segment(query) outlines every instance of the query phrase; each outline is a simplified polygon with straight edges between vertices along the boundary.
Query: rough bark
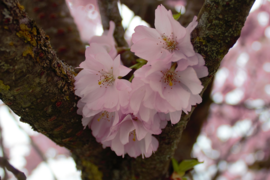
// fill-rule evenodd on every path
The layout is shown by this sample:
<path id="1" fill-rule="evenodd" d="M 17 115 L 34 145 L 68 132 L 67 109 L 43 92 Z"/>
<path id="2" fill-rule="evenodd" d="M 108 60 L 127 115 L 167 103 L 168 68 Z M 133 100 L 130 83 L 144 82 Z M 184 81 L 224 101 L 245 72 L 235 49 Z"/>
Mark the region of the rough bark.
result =
<path id="1" fill-rule="evenodd" d="M 25 10 L 29 17 L 33 19 L 45 32 L 49 36 L 52 47 L 56 51 L 58 58 L 70 65 L 77 67 L 85 58 L 84 56 L 85 46 L 81 41 L 79 33 L 72 17 L 66 4 L 65 0 L 48 0 L 44 1 L 36 0 L 20 0 L 20 3 L 24 6 Z"/>
<path id="2" fill-rule="evenodd" d="M 117 156 L 108 148 L 104 150 L 93 138 L 89 129 L 83 130 L 81 123 L 81 116 L 76 114 L 76 107 L 77 97 L 73 94 L 74 70 L 60 61 L 55 54 L 46 36 L 41 29 L 37 27 L 35 23 L 28 18 L 17 0 L 0 0 L 0 55 L 1 59 L 0 64 L 0 98 L 16 113 L 21 116 L 21 120 L 31 125 L 33 129 L 44 134 L 60 145 L 70 149 L 79 169 L 82 169 L 82 180 L 88 180 L 92 179 L 97 180 L 103 179 L 126 180 L 134 179 L 149 180 L 162 180 L 166 175 L 170 160 L 179 141 L 183 130 L 189 119 L 192 112 L 187 115 L 183 115 L 180 122 L 173 126 L 169 125 L 164 129 L 162 134 L 157 137 L 160 143 L 158 151 L 149 158 L 145 159 L 139 158 L 135 159 L 127 157 L 123 159 Z M 220 62 L 224 56 L 233 45 L 239 36 L 246 18 L 254 0 L 243 0 L 226 2 L 222 0 L 207 0 L 202 9 L 199 15 L 199 24 L 192 34 L 192 41 L 196 51 L 204 56 L 210 74 L 208 77 L 201 79 L 204 86 L 206 88 L 219 66 Z"/>

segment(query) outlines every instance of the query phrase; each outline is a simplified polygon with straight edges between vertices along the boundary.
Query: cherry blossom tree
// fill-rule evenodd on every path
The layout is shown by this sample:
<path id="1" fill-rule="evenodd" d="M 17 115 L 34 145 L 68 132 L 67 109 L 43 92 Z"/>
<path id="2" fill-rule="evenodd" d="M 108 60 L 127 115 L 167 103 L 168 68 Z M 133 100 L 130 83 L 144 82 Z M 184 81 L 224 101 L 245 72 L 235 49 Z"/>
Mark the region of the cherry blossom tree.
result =
<path id="1" fill-rule="evenodd" d="M 209 108 L 209 103 L 204 100 L 200 108 L 193 106 L 190 113 L 182 113 L 180 122 L 174 125 L 169 123 L 160 135 L 154 137 L 159 141 L 159 149 L 150 158 L 132 158 L 128 156 L 124 158 L 118 156 L 108 148 L 104 149 L 94 138 L 90 129 L 85 129 L 81 123 L 82 116 L 77 114 L 77 105 L 79 98 L 74 93 L 74 79 L 78 72 L 76 68 L 84 59 L 84 43 L 80 39 L 78 30 L 69 13 L 68 8 L 63 0 L 49 1 L 44 2 L 38 1 L 31 2 L 26 0 L 22 0 L 21 4 L 16 0 L 1 0 L 0 5 L 1 33 L 0 94 L 0 99 L 21 117 L 21 121 L 30 124 L 34 130 L 45 135 L 57 144 L 70 150 L 78 168 L 82 171 L 81 179 L 88 179 L 166 179 L 171 173 L 169 167 L 177 145 L 182 149 L 191 147 L 180 141 L 183 132 L 190 118 L 201 119 L 208 115 L 199 116 Z M 198 25 L 191 34 L 191 41 L 195 51 L 202 56 L 208 69 L 209 75 L 200 79 L 204 87 L 203 92 L 207 89 L 220 65 L 221 61 L 240 36 L 242 28 L 255 0 L 224 1 L 218 0 L 195 1 L 188 0 L 185 13 L 180 20 L 186 27 L 192 20 L 194 15 L 198 15 Z M 76 5 L 77 10 L 71 11 L 77 24 L 85 23 L 80 11 L 91 10 L 91 17 L 95 16 L 96 12 L 100 13 L 102 25 L 105 30 L 109 28 L 110 21 L 114 21 L 115 27 L 114 37 L 123 65 L 128 67 L 136 64 L 136 57 L 129 49 L 129 45 L 124 36 L 125 31 L 121 23 L 121 18 L 116 1 L 99 0 L 97 4 L 93 1 L 91 6 L 87 1 L 67 1 Z M 153 26 L 154 17 L 148 20 L 148 13 L 154 16 L 154 10 L 147 12 L 147 9 L 156 9 L 157 4 L 146 1 L 121 1 L 148 23 Z M 97 25 L 101 21 L 97 19 L 90 22 Z M 81 36 L 83 41 L 87 41 L 90 36 Z M 80 32 L 86 28 L 78 26 Z M 93 32 L 95 28 L 90 28 L 89 33 Z M 168 5 L 176 2 L 168 1 Z M 138 11 L 138 5 L 143 8 Z M 100 10 L 94 12 L 95 7 Z M 179 160 L 184 158 L 179 156 Z M 209 92 L 205 96 L 209 96 Z"/>

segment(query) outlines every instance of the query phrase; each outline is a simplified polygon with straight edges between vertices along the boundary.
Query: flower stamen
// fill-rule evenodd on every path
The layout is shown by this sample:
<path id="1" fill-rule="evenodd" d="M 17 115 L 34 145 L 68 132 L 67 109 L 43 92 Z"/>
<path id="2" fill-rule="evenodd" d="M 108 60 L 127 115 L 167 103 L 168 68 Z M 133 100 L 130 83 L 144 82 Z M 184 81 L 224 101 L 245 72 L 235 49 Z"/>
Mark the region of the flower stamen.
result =
<path id="1" fill-rule="evenodd" d="M 177 73 L 175 71 L 177 64 L 178 63 L 172 63 L 172 64 L 171 68 L 164 71 L 161 71 L 161 72 L 163 75 L 160 81 L 160 82 L 164 82 L 163 83 L 170 86 L 172 90 L 173 85 L 177 83 L 181 83 L 180 82 L 178 78 L 181 76 L 177 75 Z M 163 87 L 166 88 L 166 87 L 167 86 Z"/>
<path id="2" fill-rule="evenodd" d="M 99 121 L 104 118 L 108 120 L 109 121 L 110 121 L 109 117 L 109 113 L 107 111 L 103 111 L 100 115 L 98 119 L 96 120 Z"/>
<path id="3" fill-rule="evenodd" d="M 176 50 L 178 50 L 178 46 L 177 37 L 173 35 L 175 34 L 171 33 L 171 35 L 169 37 L 165 36 L 165 34 L 162 35 L 163 43 L 163 48 L 167 49 L 168 51 L 172 53 L 173 52 Z"/>
<path id="4" fill-rule="evenodd" d="M 129 135 L 133 136 L 132 140 L 135 141 L 136 141 L 136 130 L 133 130 L 132 133 L 131 131 Z"/>
<path id="5" fill-rule="evenodd" d="M 106 89 L 108 86 L 114 85 L 113 84 L 115 80 L 115 79 L 113 75 L 113 71 L 108 73 L 108 72 L 103 71 L 103 68 L 101 71 L 97 71 L 100 73 L 100 79 L 98 81 L 98 85 L 99 83 L 100 87 L 105 86 Z"/>

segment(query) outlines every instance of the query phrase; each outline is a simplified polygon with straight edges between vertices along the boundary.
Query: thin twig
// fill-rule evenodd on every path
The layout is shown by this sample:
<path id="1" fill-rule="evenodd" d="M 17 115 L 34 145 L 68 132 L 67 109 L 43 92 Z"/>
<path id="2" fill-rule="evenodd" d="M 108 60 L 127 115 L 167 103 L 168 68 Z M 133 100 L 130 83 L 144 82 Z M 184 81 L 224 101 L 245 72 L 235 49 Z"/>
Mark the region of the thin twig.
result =
<path id="1" fill-rule="evenodd" d="M 26 177 L 24 173 L 18 170 L 9 163 L 6 158 L 0 157 L 0 166 L 7 169 L 8 170 L 13 173 L 15 177 L 19 180 L 26 180 Z"/>

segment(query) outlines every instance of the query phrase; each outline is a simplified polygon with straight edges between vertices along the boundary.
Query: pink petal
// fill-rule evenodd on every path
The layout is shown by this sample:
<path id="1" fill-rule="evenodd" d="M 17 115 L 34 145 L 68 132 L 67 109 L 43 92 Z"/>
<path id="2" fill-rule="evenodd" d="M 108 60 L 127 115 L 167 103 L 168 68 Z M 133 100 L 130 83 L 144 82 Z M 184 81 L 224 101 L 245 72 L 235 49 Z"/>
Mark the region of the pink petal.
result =
<path id="1" fill-rule="evenodd" d="M 134 77 L 137 78 L 135 77 L 144 78 L 145 77 L 147 72 L 151 69 L 152 66 L 150 65 L 145 65 L 143 66 L 134 72 Z"/>
<path id="2" fill-rule="evenodd" d="M 91 56 L 94 56 L 96 54 L 103 53 L 107 53 L 106 49 L 100 44 L 96 43 L 92 43 L 91 42 L 90 47 L 86 48 L 85 56 L 86 54 L 86 59 L 91 58 Z"/>
<path id="3" fill-rule="evenodd" d="M 146 153 L 145 152 L 145 157 L 147 157 L 147 158 L 151 156 L 153 152 L 157 151 L 159 144 L 158 140 L 154 137 L 152 135 L 152 141 Z"/>
<path id="4" fill-rule="evenodd" d="M 107 31 L 107 36 L 112 37 L 113 37 L 113 35 L 115 28 L 115 23 L 112 21 L 110 21 L 109 23 L 110 25 L 108 33 Z"/>
<path id="5" fill-rule="evenodd" d="M 116 137 L 112 140 L 111 147 L 112 150 L 116 152 L 115 153 L 119 156 L 124 155 L 125 151 L 124 153 L 124 146 L 121 142 L 120 139 L 119 135 L 120 137 L 120 133 L 118 133 Z"/>
<path id="6" fill-rule="evenodd" d="M 131 46 L 131 51 L 135 53 L 138 56 L 149 61 L 153 59 L 155 59 L 162 55 L 161 50 L 162 46 L 159 42 L 158 40 L 154 40 L 149 38 L 148 39 L 144 39 L 137 42 Z"/>
<path id="7" fill-rule="evenodd" d="M 137 140 L 139 141 L 143 139 L 147 133 L 147 132 L 143 125 L 143 122 L 138 120 L 139 121 L 133 121 L 134 128 L 135 126 Z"/>
<path id="8" fill-rule="evenodd" d="M 189 33 L 187 33 L 183 38 L 179 40 L 179 42 L 178 46 L 179 50 L 178 51 L 174 51 L 178 53 L 178 54 L 180 58 L 180 53 L 183 53 L 186 57 L 190 57 L 195 55 L 195 52 L 192 44 L 191 43 L 191 38 Z"/>
<path id="9" fill-rule="evenodd" d="M 167 11 L 163 5 L 159 5 L 155 11 L 155 27 L 160 34 L 165 34 L 167 36 L 171 35 L 172 30 L 172 26 L 170 20 L 169 20 Z"/>
<path id="10" fill-rule="evenodd" d="M 186 27 L 187 31 L 187 33 L 189 33 L 190 34 L 195 28 L 198 24 L 197 19 L 197 18 L 195 15 L 191 23 Z"/>
<path id="11" fill-rule="evenodd" d="M 125 108 L 129 105 L 130 96 L 129 92 L 125 91 L 121 91 L 120 93 L 119 91 L 119 99 L 122 112 L 124 109 Z"/>
<path id="12" fill-rule="evenodd" d="M 105 53 L 100 53 L 96 55 L 96 60 L 102 64 L 103 65 L 105 69 L 102 70 L 105 70 L 103 71 L 110 72 L 113 67 L 113 60 L 107 52 Z"/>
<path id="13" fill-rule="evenodd" d="M 152 28 L 140 25 L 138 26 L 134 29 L 135 33 L 133 33 L 132 38 L 132 42 L 135 43 L 141 40 L 149 38 L 152 39 L 156 39 L 160 38 L 160 34 L 156 31 L 158 30 Z"/>
<path id="14" fill-rule="evenodd" d="M 189 64 L 187 59 L 183 59 L 177 62 L 177 66 L 176 71 L 182 71 L 187 68 Z"/>
<path id="15" fill-rule="evenodd" d="M 150 119 L 150 115 L 151 111 L 150 113 L 151 110 L 147 108 L 143 107 L 141 107 L 138 113 L 139 113 L 140 117 L 142 120 L 143 121 L 148 122 Z"/>
<path id="16" fill-rule="evenodd" d="M 129 80 L 121 79 L 116 79 L 115 81 L 116 89 L 120 91 L 127 91 L 128 92 L 132 90 L 131 87 L 131 82 L 127 81 Z"/>
<path id="17" fill-rule="evenodd" d="M 146 93 L 145 98 L 144 96 L 143 102 L 144 106 L 151 109 L 154 109 L 156 100 L 156 97 L 157 93 L 156 93 L 151 90 L 147 90 Z"/>
<path id="18" fill-rule="evenodd" d="M 145 143 L 145 152 L 147 152 L 149 148 L 152 141 L 152 136 L 149 132 L 145 137 L 144 139 Z"/>
<path id="19" fill-rule="evenodd" d="M 133 110 L 135 114 L 138 112 L 142 102 L 145 92 L 145 88 L 143 87 L 140 88 L 134 92 L 132 94 L 130 100 L 130 106 L 132 110 Z"/>
<path id="20" fill-rule="evenodd" d="M 119 76 L 123 77 L 127 75 L 132 69 L 129 68 L 122 65 L 120 65 L 119 70 Z"/>
<path id="21" fill-rule="evenodd" d="M 166 12 L 168 13 L 168 18 L 170 22 L 172 27 L 172 31 L 175 38 L 178 40 L 185 36 L 187 32 L 186 31 L 186 30 L 179 22 L 174 19 L 172 14 L 171 11 Z"/>
<path id="22" fill-rule="evenodd" d="M 82 120 L 82 125 L 84 126 L 84 130 L 88 124 L 89 124 L 93 117 L 83 117 Z"/>
<path id="23" fill-rule="evenodd" d="M 205 61 L 202 56 L 203 55 L 201 55 L 198 53 L 196 53 L 196 55 L 198 59 L 198 66 L 202 66 L 205 65 Z"/>
<path id="24" fill-rule="evenodd" d="M 170 113 L 171 123 L 174 124 L 178 123 L 180 120 L 182 111 L 174 111 L 176 112 L 172 112 Z"/>
<path id="25" fill-rule="evenodd" d="M 113 64 L 113 74 L 114 78 L 118 78 L 119 74 L 120 60 L 120 55 L 119 55 L 114 59 Z"/>
<path id="26" fill-rule="evenodd" d="M 82 112 L 84 117 L 91 117 L 99 113 L 101 111 L 98 111 L 92 110 L 87 107 L 87 106 L 86 104 L 83 108 Z"/>
<path id="27" fill-rule="evenodd" d="M 128 121 L 124 122 L 121 126 L 120 131 L 120 140 L 122 144 L 127 144 L 129 141 L 129 135 L 135 128 L 132 122 L 133 121 Z"/>
<path id="28" fill-rule="evenodd" d="M 80 99 L 77 104 L 78 110 L 77 109 L 77 114 L 82 115 L 82 110 L 85 105 L 85 103 L 83 103 Z"/>
<path id="29" fill-rule="evenodd" d="M 180 77 L 179 79 L 181 83 L 182 83 L 189 88 L 190 91 L 194 94 L 198 94 L 202 91 L 203 87 L 201 84 L 201 82 L 198 78 L 196 73 L 193 68 L 190 67 L 188 68 L 183 71 L 178 71 L 177 73 Z"/>
<path id="30" fill-rule="evenodd" d="M 182 108 L 187 106 L 189 101 L 190 93 L 184 89 L 179 85 L 176 84 L 172 86 L 172 88 L 171 89 L 168 85 L 167 87 L 164 91 L 164 95 L 166 100 L 177 110 L 181 110 Z"/>
<path id="31" fill-rule="evenodd" d="M 97 100 L 105 94 L 106 90 L 106 88 L 99 88 L 95 90 L 90 93 L 85 95 L 85 97 L 81 100 L 84 102 L 88 102 L 95 101 Z"/>
<path id="32" fill-rule="evenodd" d="M 157 72 L 155 73 L 154 73 L 151 75 L 147 77 L 147 80 L 151 81 L 150 82 L 150 86 L 152 90 L 158 92 L 161 97 L 164 98 L 165 98 L 164 94 L 163 93 L 164 87 L 164 83 L 162 83 L 162 76 L 163 76 L 161 72 Z"/>
<path id="33" fill-rule="evenodd" d="M 199 78 L 205 77 L 208 76 L 208 68 L 206 66 L 203 66 L 199 67 L 194 67 L 194 71 L 195 70 L 198 77 Z"/>
<path id="34" fill-rule="evenodd" d="M 116 88 L 112 87 L 113 88 L 106 88 L 108 89 L 104 97 L 106 98 L 106 101 L 104 105 L 104 108 L 106 108 L 110 109 L 115 108 L 115 107 L 118 103 L 119 100 L 118 95 L 118 90 L 117 92 Z M 116 110 L 118 110 L 117 108 Z"/>

